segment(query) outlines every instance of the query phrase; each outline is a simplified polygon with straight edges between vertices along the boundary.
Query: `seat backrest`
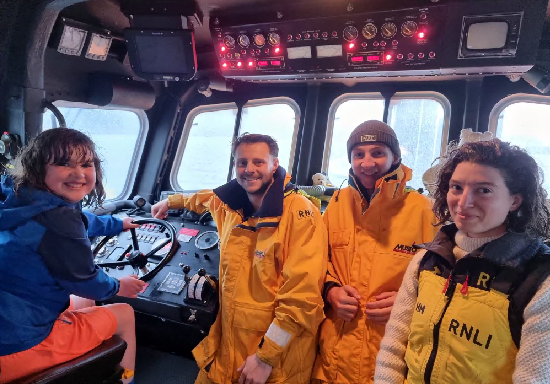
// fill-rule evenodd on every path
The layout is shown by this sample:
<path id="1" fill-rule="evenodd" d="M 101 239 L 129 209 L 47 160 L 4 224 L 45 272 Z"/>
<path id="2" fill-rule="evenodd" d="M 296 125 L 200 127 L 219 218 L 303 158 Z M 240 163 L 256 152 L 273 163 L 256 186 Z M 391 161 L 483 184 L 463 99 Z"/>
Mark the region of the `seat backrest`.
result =
<path id="1" fill-rule="evenodd" d="M 127 346 L 126 342 L 117 336 L 114 336 L 91 351 L 82 356 L 51 368 L 47 370 L 13 382 L 11 384 L 82 384 L 115 383 L 121 376 L 122 370 L 119 364 L 123 356 Z"/>

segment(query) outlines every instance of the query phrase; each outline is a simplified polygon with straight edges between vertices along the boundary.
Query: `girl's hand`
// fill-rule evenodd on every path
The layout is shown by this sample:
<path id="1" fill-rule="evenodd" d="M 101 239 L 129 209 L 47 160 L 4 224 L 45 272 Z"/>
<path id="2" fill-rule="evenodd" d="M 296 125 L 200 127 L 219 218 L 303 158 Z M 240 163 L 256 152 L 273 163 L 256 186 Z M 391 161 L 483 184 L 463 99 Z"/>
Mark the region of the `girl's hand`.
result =
<path id="1" fill-rule="evenodd" d="M 141 226 L 139 224 L 135 224 L 132 222 L 136 219 L 130 217 L 126 217 L 122 219 L 123 223 L 123 229 L 126 230 L 133 228 L 137 228 Z"/>

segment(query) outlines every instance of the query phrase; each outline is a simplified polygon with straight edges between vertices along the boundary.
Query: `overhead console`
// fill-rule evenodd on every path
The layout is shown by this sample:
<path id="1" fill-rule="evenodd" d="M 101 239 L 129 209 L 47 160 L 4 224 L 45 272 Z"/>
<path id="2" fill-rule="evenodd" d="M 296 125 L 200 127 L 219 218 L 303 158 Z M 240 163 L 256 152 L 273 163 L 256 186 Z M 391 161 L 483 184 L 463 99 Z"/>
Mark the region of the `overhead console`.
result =
<path id="1" fill-rule="evenodd" d="M 452 3 L 395 10 L 380 10 L 339 15 L 285 20 L 254 24 L 235 18 L 212 17 L 210 26 L 221 73 L 227 78 L 257 81 L 282 80 L 321 80 L 364 77 L 368 78 L 444 76 L 456 76 L 523 73 L 532 67 L 535 61 L 544 18 L 544 2 L 532 2 L 527 6 L 520 0 L 496 2 L 483 1 Z"/>

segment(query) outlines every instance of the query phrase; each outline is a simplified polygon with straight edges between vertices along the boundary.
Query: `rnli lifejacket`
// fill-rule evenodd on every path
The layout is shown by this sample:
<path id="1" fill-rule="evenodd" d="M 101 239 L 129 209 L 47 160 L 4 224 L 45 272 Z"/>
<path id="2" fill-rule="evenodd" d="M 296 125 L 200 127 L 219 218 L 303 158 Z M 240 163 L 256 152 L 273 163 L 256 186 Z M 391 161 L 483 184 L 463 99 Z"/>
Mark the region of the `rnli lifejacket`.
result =
<path id="1" fill-rule="evenodd" d="M 419 264 L 418 297 L 413 315 L 405 358 L 408 368 L 406 384 L 449 384 L 456 383 L 511 384 L 517 355 L 520 344 L 524 310 L 546 278 L 550 275 L 550 249 L 542 243 L 541 239 L 534 239 L 522 234 L 508 233 L 455 262 L 452 251 L 457 230 L 455 224 L 442 228 L 434 242 L 426 246 L 427 252 Z"/>

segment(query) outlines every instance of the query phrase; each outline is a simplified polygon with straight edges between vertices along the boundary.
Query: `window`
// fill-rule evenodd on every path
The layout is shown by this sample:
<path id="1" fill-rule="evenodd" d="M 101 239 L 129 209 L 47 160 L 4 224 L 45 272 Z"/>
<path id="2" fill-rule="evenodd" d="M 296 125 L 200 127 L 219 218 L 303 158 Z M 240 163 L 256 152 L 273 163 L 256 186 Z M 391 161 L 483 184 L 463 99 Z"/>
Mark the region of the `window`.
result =
<path id="1" fill-rule="evenodd" d="M 176 156 L 175 163 L 171 176 L 172 189 L 186 191 L 194 191 L 202 189 L 212 189 L 226 183 L 231 164 L 231 143 L 234 135 L 235 125 L 238 107 L 233 103 L 197 107 L 190 112 L 187 118 Z M 243 107 L 239 134 L 246 133 L 254 133 L 270 135 L 277 140 L 279 147 L 279 157 L 280 165 L 288 171 L 291 171 L 297 132 L 300 119 L 299 106 L 292 100 L 285 97 L 250 101 Z"/>
<path id="2" fill-rule="evenodd" d="M 177 172 L 177 189 L 189 191 L 215 188 L 226 183 L 229 170 L 229 162 L 231 154 L 231 144 L 234 133 L 237 110 L 236 104 L 216 105 L 217 110 L 208 111 L 213 107 L 198 107 L 191 112 L 187 120 L 192 122 L 189 127 L 186 121 L 181 143 L 185 143 L 182 151 L 178 150 L 178 154 L 181 152 L 181 158 L 175 162 L 179 165 Z"/>
<path id="3" fill-rule="evenodd" d="M 141 110 L 135 110 L 122 107 L 99 107 L 88 104 L 67 102 L 55 102 L 55 104 L 65 118 L 67 127 L 78 130 L 88 135 L 95 143 L 105 173 L 103 182 L 108 200 L 127 198 L 133 185 L 139 160 L 141 156 L 148 127 L 148 121 L 145 112 Z M 48 109 L 43 116 L 43 130 L 58 128 L 57 118 Z"/>
<path id="4" fill-rule="evenodd" d="M 373 119 L 378 120 L 383 120 L 384 108 L 385 103 L 383 97 L 377 93 L 375 94 L 362 94 L 344 95 L 336 99 L 333 103 L 329 113 L 328 130 L 326 139 L 323 169 L 327 174 L 331 182 L 336 186 L 340 186 L 344 181 L 348 179 L 350 165 L 347 154 L 347 140 L 352 131 L 360 124 L 365 121 Z"/>
<path id="5" fill-rule="evenodd" d="M 407 185 L 414 188 L 423 188 L 422 175 L 431 165 L 434 159 L 440 156 L 446 142 L 450 116 L 450 105 L 447 99 L 435 92 L 411 92 L 409 93 L 396 93 L 390 101 L 388 112 L 388 123 L 395 131 L 399 140 L 402 156 L 402 163 L 413 170 L 413 178 Z M 325 146 L 325 152 L 323 168 L 327 173 L 332 183 L 336 186 L 340 186 L 348 177 L 350 165 L 347 155 L 347 140 L 352 131 L 361 123 L 369 119 L 383 120 L 385 102 L 380 94 L 344 94 L 334 102 L 329 113 L 329 129 Z"/>
<path id="6" fill-rule="evenodd" d="M 435 93 L 396 93 L 390 101 L 388 116 L 388 124 L 394 129 L 399 140 L 402 158 L 402 163 L 413 170 L 413 178 L 407 185 L 415 189 L 423 188 L 422 177 L 425 171 L 431 167 L 434 160 L 441 155 L 446 139 L 450 116 L 450 104 L 442 95 Z"/>
<path id="7" fill-rule="evenodd" d="M 500 101 L 494 108 L 491 114 L 490 121 L 490 130 L 499 138 L 504 141 L 509 142 L 524 149 L 535 159 L 539 166 L 543 171 L 545 176 L 544 187 L 547 191 L 550 191 L 550 135 L 547 122 L 550 118 L 550 98 L 538 95 L 518 94 L 506 98 Z"/>

